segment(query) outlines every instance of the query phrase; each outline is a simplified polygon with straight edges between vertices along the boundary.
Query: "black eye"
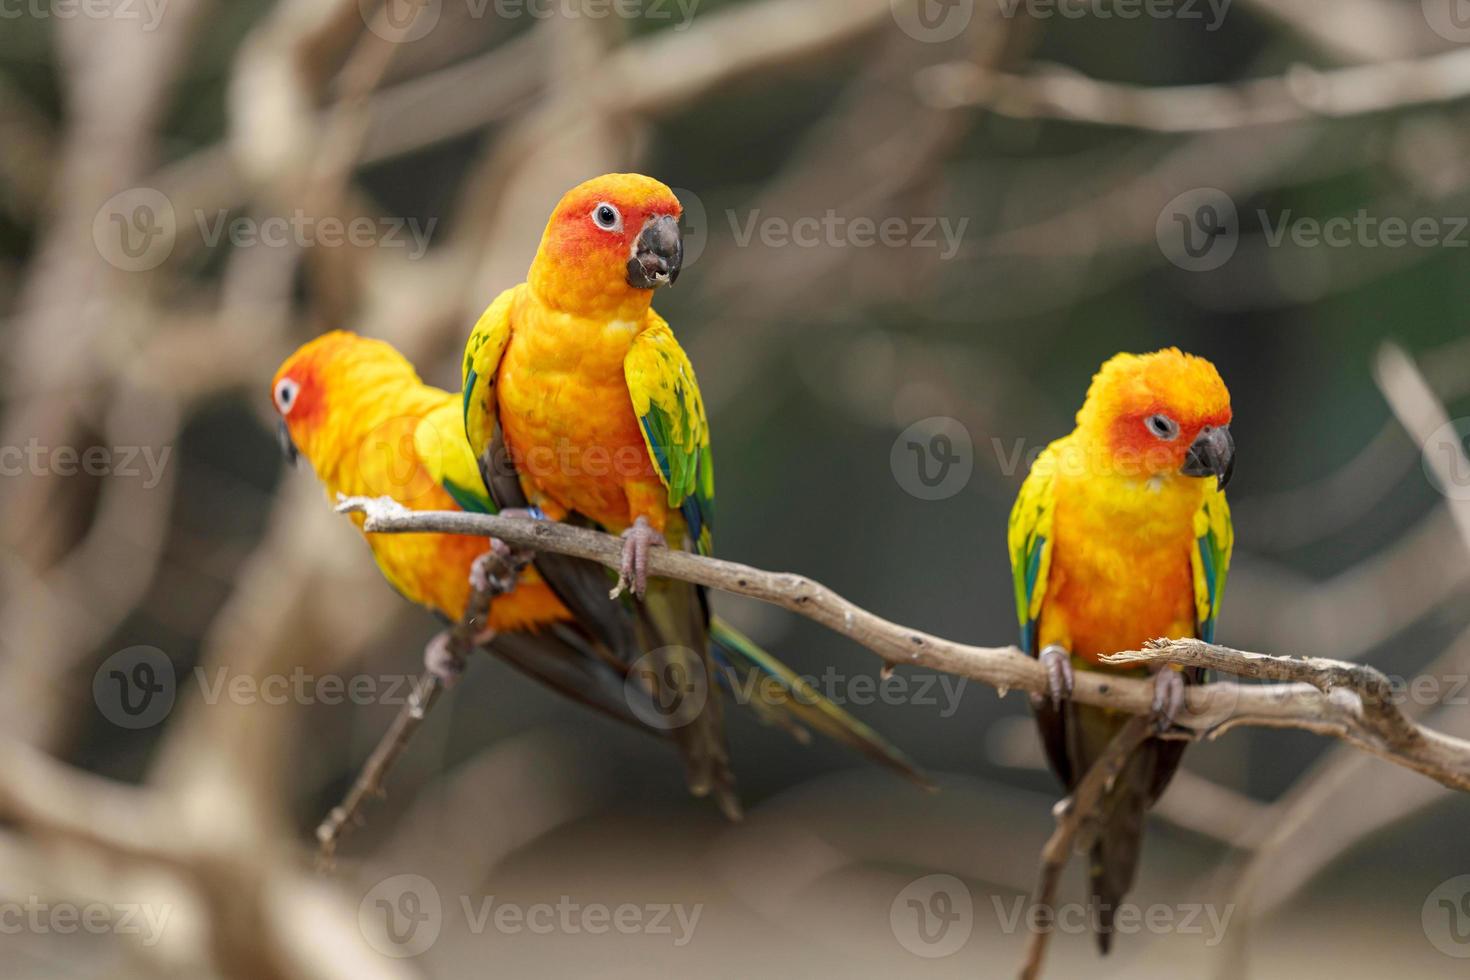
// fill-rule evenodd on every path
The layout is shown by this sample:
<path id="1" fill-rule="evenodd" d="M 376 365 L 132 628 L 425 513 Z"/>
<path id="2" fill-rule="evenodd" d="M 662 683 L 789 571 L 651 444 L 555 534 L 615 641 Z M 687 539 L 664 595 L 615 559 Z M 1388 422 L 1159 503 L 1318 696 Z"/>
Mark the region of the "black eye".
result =
<path id="1" fill-rule="evenodd" d="M 1175 439 L 1179 434 L 1179 426 L 1174 420 L 1163 414 L 1150 415 L 1146 420 L 1146 425 L 1151 433 L 1159 439 L 1167 441 Z"/>
<path id="2" fill-rule="evenodd" d="M 622 216 L 616 207 L 607 203 L 599 203 L 594 208 L 592 214 L 594 223 L 601 229 L 611 231 L 620 231 L 622 227 Z"/>
<path id="3" fill-rule="evenodd" d="M 289 414 L 299 391 L 299 384 L 290 378 L 283 378 L 277 383 L 274 394 L 275 404 L 282 415 Z"/>

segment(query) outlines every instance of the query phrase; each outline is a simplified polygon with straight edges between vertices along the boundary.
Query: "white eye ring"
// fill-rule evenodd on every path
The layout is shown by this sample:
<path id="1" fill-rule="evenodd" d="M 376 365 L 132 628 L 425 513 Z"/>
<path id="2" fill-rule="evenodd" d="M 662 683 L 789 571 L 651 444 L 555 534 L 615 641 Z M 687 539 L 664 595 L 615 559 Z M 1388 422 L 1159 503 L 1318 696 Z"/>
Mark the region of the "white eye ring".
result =
<path id="1" fill-rule="evenodd" d="M 299 390 L 299 385 L 295 380 L 288 378 L 282 378 L 276 385 L 274 393 L 274 399 L 279 412 L 284 416 L 289 414 L 295 403 Z"/>
<path id="2" fill-rule="evenodd" d="M 1156 438 L 1166 441 L 1171 441 L 1177 438 L 1180 431 L 1178 423 L 1166 415 L 1162 414 L 1155 414 L 1148 417 L 1145 421 L 1145 425 Z"/>
<path id="3" fill-rule="evenodd" d="M 623 228 L 623 220 L 620 211 L 613 205 L 606 202 L 600 202 L 592 208 L 591 216 L 594 223 L 600 229 L 611 232 L 621 232 Z"/>

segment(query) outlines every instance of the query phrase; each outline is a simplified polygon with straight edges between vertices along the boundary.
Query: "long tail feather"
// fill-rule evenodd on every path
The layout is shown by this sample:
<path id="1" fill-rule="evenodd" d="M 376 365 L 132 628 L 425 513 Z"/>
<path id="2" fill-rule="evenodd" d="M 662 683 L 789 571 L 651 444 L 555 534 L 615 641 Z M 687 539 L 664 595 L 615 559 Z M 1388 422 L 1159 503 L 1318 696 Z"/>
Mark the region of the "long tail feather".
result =
<path id="1" fill-rule="evenodd" d="M 1111 949 L 1117 909 L 1133 886 L 1142 848 L 1147 811 L 1177 768 L 1182 744 L 1150 739 L 1134 750 L 1104 796 L 1099 817 L 1100 829 L 1090 853 L 1088 872 L 1097 946 L 1104 955 Z M 1059 716 L 1046 711 L 1037 712 L 1039 721 L 1062 721 L 1060 733 L 1053 729 L 1054 742 L 1065 746 L 1068 791 L 1088 772 L 1124 723 L 1124 717 L 1112 711 L 1066 701 Z"/>
<path id="2" fill-rule="evenodd" d="M 670 710 L 671 735 L 684 757 L 687 783 L 691 793 L 697 797 L 712 796 L 728 819 L 739 820 L 742 814 L 725 737 L 722 700 L 716 685 L 717 674 L 710 649 L 708 608 L 702 588 L 677 580 L 654 580 L 643 600 L 635 604 L 639 636 L 648 669 L 638 672 L 656 701 Z"/>
<path id="3" fill-rule="evenodd" d="M 720 618 L 715 616 L 711 622 L 711 637 L 715 644 L 717 657 L 734 671 L 741 692 L 754 692 L 752 697 L 736 697 L 766 720 L 789 731 L 804 726 L 835 740 L 892 769 L 924 789 L 932 791 L 936 788 L 904 753 L 872 729 L 829 700 L 788 667 Z M 783 692 L 781 698 L 768 700 L 759 696 L 759 683 L 751 683 L 752 676 L 773 680 Z"/>
<path id="4" fill-rule="evenodd" d="M 1117 778 L 1107 800 L 1103 826 L 1091 851 L 1089 865 L 1089 879 L 1097 926 L 1095 939 L 1100 952 L 1105 955 L 1110 949 L 1119 905 L 1133 886 L 1142 846 L 1146 813 L 1151 801 L 1149 790 L 1156 777 L 1160 742 L 1148 741 L 1134 752 Z"/>

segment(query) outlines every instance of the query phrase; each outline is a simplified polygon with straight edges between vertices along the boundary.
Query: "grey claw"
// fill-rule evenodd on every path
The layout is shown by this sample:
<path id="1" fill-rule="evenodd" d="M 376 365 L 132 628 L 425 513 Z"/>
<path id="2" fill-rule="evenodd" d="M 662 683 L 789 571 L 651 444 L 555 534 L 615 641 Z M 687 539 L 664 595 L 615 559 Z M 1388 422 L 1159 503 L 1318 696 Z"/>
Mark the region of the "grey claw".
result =
<path id="1" fill-rule="evenodd" d="M 648 574 L 648 555 L 651 548 L 667 546 L 662 536 L 649 523 L 645 517 L 640 516 L 622 535 L 624 546 L 619 572 L 619 590 L 631 586 L 634 593 L 641 601 L 646 593 Z"/>
<path id="2" fill-rule="evenodd" d="M 495 595 L 503 595 L 513 590 L 519 572 L 529 560 L 529 553 L 515 551 L 499 539 L 490 538 L 488 551 L 476 558 L 472 564 L 470 574 L 470 583 L 475 592 L 489 592 Z"/>
<path id="3" fill-rule="evenodd" d="M 1046 669 L 1050 697 L 1054 708 L 1059 709 L 1063 700 L 1070 698 L 1073 692 L 1075 677 L 1069 652 L 1059 645 L 1050 645 L 1041 651 L 1038 658 Z"/>
<path id="4" fill-rule="evenodd" d="M 519 572 L 534 559 L 535 555 L 533 550 L 510 546 L 499 539 L 490 538 L 491 547 L 499 553 L 515 571 Z M 546 520 L 545 514 L 534 508 L 505 508 L 499 512 L 501 516 L 530 520 Z"/>
<path id="5" fill-rule="evenodd" d="M 1161 732 L 1166 731 L 1182 711 L 1185 705 L 1185 681 L 1179 671 L 1167 667 L 1158 671 L 1154 676 L 1155 689 L 1152 709 L 1156 717 L 1157 728 Z"/>
<path id="6" fill-rule="evenodd" d="M 488 552 L 479 556 L 473 561 L 470 572 L 469 579 L 472 589 L 477 592 L 489 591 L 491 574 L 489 567 L 493 551 L 492 547 L 492 552 Z"/>
<path id="7" fill-rule="evenodd" d="M 427 643 L 424 653 L 424 661 L 426 669 L 441 681 L 446 688 L 453 687 L 463 674 L 465 667 L 465 660 L 455 653 L 450 643 L 449 633 L 445 631 L 438 634 Z"/>

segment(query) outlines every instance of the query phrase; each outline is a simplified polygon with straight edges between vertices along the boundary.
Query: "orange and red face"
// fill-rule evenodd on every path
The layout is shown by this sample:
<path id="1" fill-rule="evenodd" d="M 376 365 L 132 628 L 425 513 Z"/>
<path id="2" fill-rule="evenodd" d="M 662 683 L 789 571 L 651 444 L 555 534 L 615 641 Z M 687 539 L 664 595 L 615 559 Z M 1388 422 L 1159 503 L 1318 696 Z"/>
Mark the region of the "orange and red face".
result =
<path id="1" fill-rule="evenodd" d="M 1232 418 L 1229 392 L 1215 367 L 1209 361 L 1171 348 L 1144 355 L 1118 354 L 1105 363 L 1094 378 L 1078 420 L 1079 429 L 1098 442 L 1124 472 L 1123 462 L 1149 476 L 1176 473 L 1191 477 L 1213 476 L 1221 488 L 1227 483 L 1233 470 L 1234 444 L 1229 428 Z"/>
<path id="2" fill-rule="evenodd" d="M 278 438 L 283 453 L 293 465 L 299 456 L 298 447 L 306 444 L 309 436 L 319 425 L 325 411 L 325 385 L 322 373 L 322 353 L 336 346 L 333 334 L 327 334 L 312 341 L 300 348 L 282 363 L 272 381 L 272 403 L 280 418 Z"/>
<path id="3" fill-rule="evenodd" d="M 325 441 L 332 437 L 341 438 L 348 414 L 359 400 L 372 400 L 385 381 L 418 380 L 408 362 L 388 344 L 336 329 L 307 342 L 283 362 L 272 381 L 272 403 L 281 419 L 279 433 L 282 450 L 294 464 L 300 451 L 316 466 Z M 327 424 L 330 411 L 339 411 L 336 426 Z M 335 392 L 341 405 L 329 406 Z"/>
<path id="4" fill-rule="evenodd" d="M 678 223 L 683 210 L 672 191 L 659 181 L 637 174 L 610 174 L 588 180 L 569 191 L 557 205 L 547 225 L 529 279 L 540 296 L 557 308 L 584 315 L 609 314 L 646 303 L 653 289 L 676 281 L 684 257 Z"/>

